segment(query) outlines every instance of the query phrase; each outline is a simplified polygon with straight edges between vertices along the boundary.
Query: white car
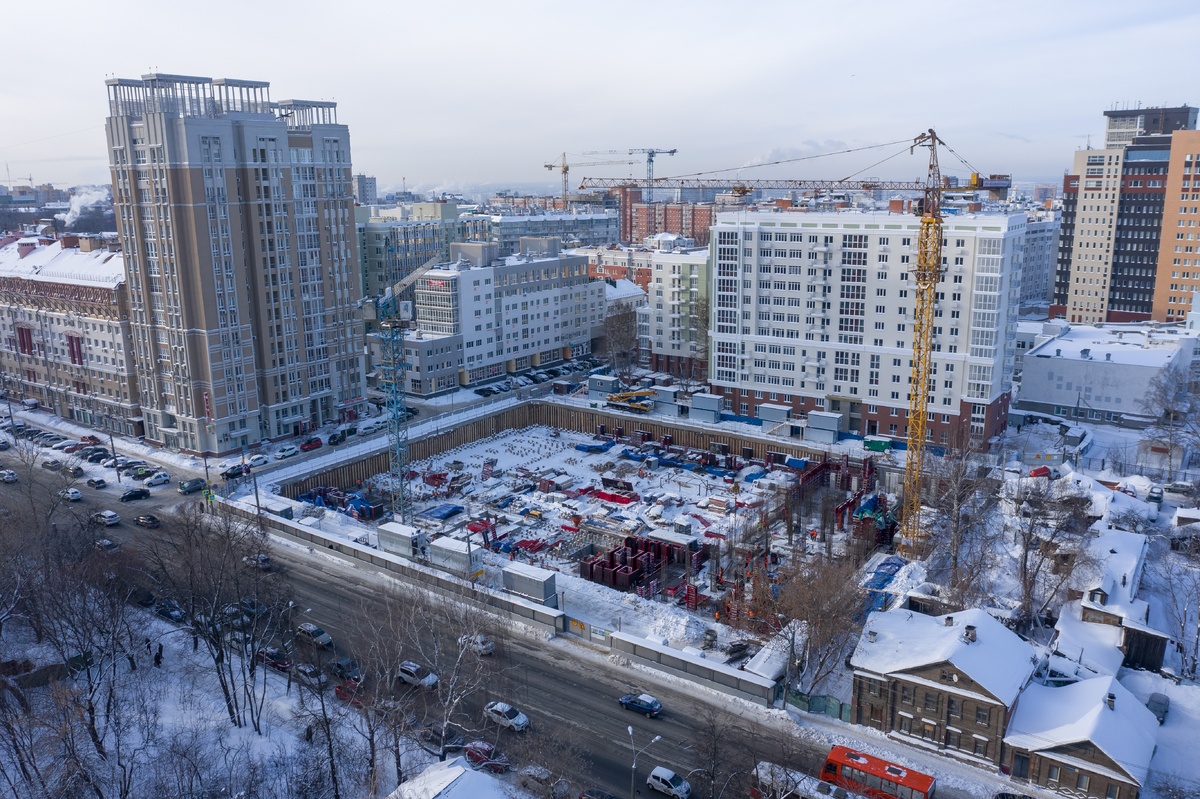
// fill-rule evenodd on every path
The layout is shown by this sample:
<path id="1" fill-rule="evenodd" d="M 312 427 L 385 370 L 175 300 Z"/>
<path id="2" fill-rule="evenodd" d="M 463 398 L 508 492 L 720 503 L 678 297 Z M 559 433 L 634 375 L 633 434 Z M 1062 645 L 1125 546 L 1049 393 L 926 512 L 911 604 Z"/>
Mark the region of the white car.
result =
<path id="1" fill-rule="evenodd" d="M 485 656 L 493 654 L 495 646 L 493 641 L 480 634 L 466 635 L 459 638 L 459 644 L 463 649 L 468 650 L 479 656 Z"/>
<path id="2" fill-rule="evenodd" d="M 72 502 L 80 501 L 82 498 L 82 493 L 76 488 L 71 487 L 58 491 L 57 496 L 62 499 Z"/>
<path id="3" fill-rule="evenodd" d="M 691 787 L 689 783 L 670 769 L 658 765 L 651 772 L 647 780 L 648 788 L 662 793 L 674 799 L 689 799 L 691 792 Z"/>
<path id="4" fill-rule="evenodd" d="M 518 732 L 526 731 L 529 727 L 530 721 L 526 715 L 511 705 L 501 702 L 491 702 L 486 705 L 483 712 L 485 719 Z"/>
<path id="5" fill-rule="evenodd" d="M 288 445 L 283 447 L 275 453 L 275 459 L 280 460 L 292 457 L 300 453 L 300 451 L 298 447 L 294 445 Z"/>
<path id="6" fill-rule="evenodd" d="M 263 454 L 259 453 L 254 455 L 245 462 L 252 467 L 259 467 L 264 466 L 269 463 L 268 457 Z"/>
<path id="7" fill-rule="evenodd" d="M 15 483 L 18 479 L 16 472 L 12 470 L 4 470 L 0 472 L 0 481 L 7 483 Z"/>
<path id="8" fill-rule="evenodd" d="M 107 526 L 115 526 L 121 523 L 121 519 L 119 515 L 109 510 L 103 510 L 93 514 L 91 518 L 93 522 Z"/>
<path id="9" fill-rule="evenodd" d="M 438 683 L 438 675 L 430 671 L 425 667 L 413 661 L 403 661 L 397 669 L 397 678 L 410 685 L 419 686 L 432 691 Z"/>
<path id="10" fill-rule="evenodd" d="M 143 483 L 146 487 L 151 487 L 166 484 L 170 482 L 171 478 L 169 473 L 165 471 L 159 471 L 144 480 Z"/>

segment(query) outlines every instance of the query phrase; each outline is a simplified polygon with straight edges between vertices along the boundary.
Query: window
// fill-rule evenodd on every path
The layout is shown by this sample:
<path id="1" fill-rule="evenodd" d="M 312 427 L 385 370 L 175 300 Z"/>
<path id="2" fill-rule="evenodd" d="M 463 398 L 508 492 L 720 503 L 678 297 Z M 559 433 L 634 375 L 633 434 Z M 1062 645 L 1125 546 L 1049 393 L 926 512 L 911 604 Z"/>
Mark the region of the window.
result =
<path id="1" fill-rule="evenodd" d="M 1049 764 L 1047 770 L 1047 780 L 1051 783 L 1057 783 L 1060 779 L 1060 767 L 1055 764 Z"/>
<path id="2" fill-rule="evenodd" d="M 1119 799 L 1119 786 L 1109 783 L 1105 796 L 1105 799 Z"/>
<path id="3" fill-rule="evenodd" d="M 974 740 L 973 752 L 976 756 L 983 757 L 987 757 L 988 741 L 976 738 Z"/>
<path id="4" fill-rule="evenodd" d="M 938 703 L 939 695 L 934 692 L 926 691 L 924 694 L 924 702 L 923 707 L 926 712 L 935 712 L 938 707 Z"/>
<path id="5" fill-rule="evenodd" d="M 990 726 L 990 708 L 984 707 L 977 707 L 975 713 L 976 723 L 981 726 Z"/>
<path id="6" fill-rule="evenodd" d="M 961 718 L 962 710 L 961 700 L 951 697 L 948 700 L 948 715 L 952 718 Z"/>
<path id="7" fill-rule="evenodd" d="M 1076 783 L 1076 788 L 1084 792 L 1088 791 L 1090 780 L 1090 776 L 1085 773 L 1080 773 L 1077 778 Z"/>
<path id="8" fill-rule="evenodd" d="M 915 701 L 914 689 L 910 686 L 901 686 L 901 702 L 905 704 L 912 705 Z"/>

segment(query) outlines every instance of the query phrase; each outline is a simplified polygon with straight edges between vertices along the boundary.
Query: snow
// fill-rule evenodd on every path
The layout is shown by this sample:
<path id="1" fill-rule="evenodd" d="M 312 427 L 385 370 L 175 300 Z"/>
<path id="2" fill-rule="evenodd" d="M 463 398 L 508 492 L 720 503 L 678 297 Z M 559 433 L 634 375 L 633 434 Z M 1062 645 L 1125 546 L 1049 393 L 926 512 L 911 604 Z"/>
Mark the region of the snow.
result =
<path id="1" fill-rule="evenodd" d="M 1047 752 L 1050 759 L 1066 763 L 1071 761 L 1062 754 L 1049 750 L 1075 743 L 1090 742 L 1115 762 L 1140 785 L 1145 782 L 1154 751 L 1158 725 L 1153 714 L 1112 676 L 1104 676 L 1057 687 L 1032 684 L 1024 691 L 1011 720 L 1004 740 L 1007 746 L 1034 752 Z M 1079 766 L 1102 774 L 1109 770 L 1097 764 L 1080 762 Z M 1116 695 L 1113 708 L 1108 708 L 1105 697 L 1110 693 Z"/>
<path id="2" fill-rule="evenodd" d="M 1157 729 L 1157 746 L 1150 764 L 1151 773 L 1179 776 L 1195 780 L 1196 770 L 1196 730 L 1200 728 L 1200 692 L 1194 684 L 1180 685 L 1151 672 L 1131 670 L 1120 676 L 1120 683 L 1144 704 L 1152 693 L 1165 694 L 1170 701 L 1170 707 L 1163 724 Z"/>
<path id="3" fill-rule="evenodd" d="M 853 667 L 877 674 L 892 674 L 947 661 L 977 682 L 997 700 L 1010 708 L 1032 673 L 1036 660 L 1036 652 L 1033 647 L 981 609 L 970 609 L 943 616 L 933 617 L 900 609 L 871 613 L 851 661 Z M 977 641 L 967 642 L 964 634 L 967 625 L 975 626 Z"/>
<path id="4" fill-rule="evenodd" d="M 1054 651 L 1071 661 L 1099 674 L 1115 675 L 1121 667 L 1125 655 L 1120 649 L 1122 638 L 1121 628 L 1114 625 L 1085 622 L 1081 621 L 1080 603 L 1076 601 L 1064 606 L 1055 627 Z"/>
<path id="5" fill-rule="evenodd" d="M 1086 360 L 1161 368 L 1170 364 L 1182 342 L 1195 339 L 1200 332 L 1181 328 L 1154 329 L 1142 324 L 1107 325 L 1103 328 L 1084 325 L 1072 325 L 1060 335 L 1044 342 L 1029 350 L 1024 357 L 1026 362 L 1035 357 L 1060 358 L 1064 360 Z"/>
<path id="6" fill-rule="evenodd" d="M 487 772 L 473 770 L 463 756 L 432 764 L 423 771 L 399 786 L 387 799 L 520 799 L 531 795 Z"/>
<path id="7" fill-rule="evenodd" d="M 84 252 L 77 247 L 64 249 L 59 241 L 38 246 L 23 257 L 19 253 L 22 244 L 41 242 L 36 238 L 27 238 L 0 248 L 0 277 L 12 277 L 40 281 L 113 287 L 125 281 L 125 272 L 122 252 L 112 253 L 105 246 L 90 252 Z"/>

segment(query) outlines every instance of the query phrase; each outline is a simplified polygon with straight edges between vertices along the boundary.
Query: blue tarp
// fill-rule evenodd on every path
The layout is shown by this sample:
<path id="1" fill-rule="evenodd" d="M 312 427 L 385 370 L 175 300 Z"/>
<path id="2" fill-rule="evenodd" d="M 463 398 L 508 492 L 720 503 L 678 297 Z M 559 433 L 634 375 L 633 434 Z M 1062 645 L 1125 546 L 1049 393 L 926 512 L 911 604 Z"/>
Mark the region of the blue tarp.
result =
<path id="1" fill-rule="evenodd" d="M 800 470 L 806 469 L 807 464 L 807 460 L 790 456 L 785 459 L 784 465 L 789 468 Z"/>
<path id="2" fill-rule="evenodd" d="M 423 517 L 443 521 L 465 511 L 465 507 L 453 504 L 445 503 L 423 511 L 419 515 Z"/>

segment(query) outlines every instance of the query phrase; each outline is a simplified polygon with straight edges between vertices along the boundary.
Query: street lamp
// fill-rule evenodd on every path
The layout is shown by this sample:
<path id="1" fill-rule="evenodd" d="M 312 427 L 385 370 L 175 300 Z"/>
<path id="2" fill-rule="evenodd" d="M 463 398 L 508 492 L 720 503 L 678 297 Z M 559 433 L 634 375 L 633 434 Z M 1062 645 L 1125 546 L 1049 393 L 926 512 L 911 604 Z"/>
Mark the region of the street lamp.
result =
<path id="1" fill-rule="evenodd" d="M 638 756 L 655 743 L 661 740 L 661 735 L 655 736 L 650 742 L 640 749 L 637 749 L 634 740 L 634 731 L 631 725 L 626 728 L 629 734 L 633 756 L 631 770 L 630 799 L 634 799 L 635 793 L 635 789 L 637 762 Z"/>

